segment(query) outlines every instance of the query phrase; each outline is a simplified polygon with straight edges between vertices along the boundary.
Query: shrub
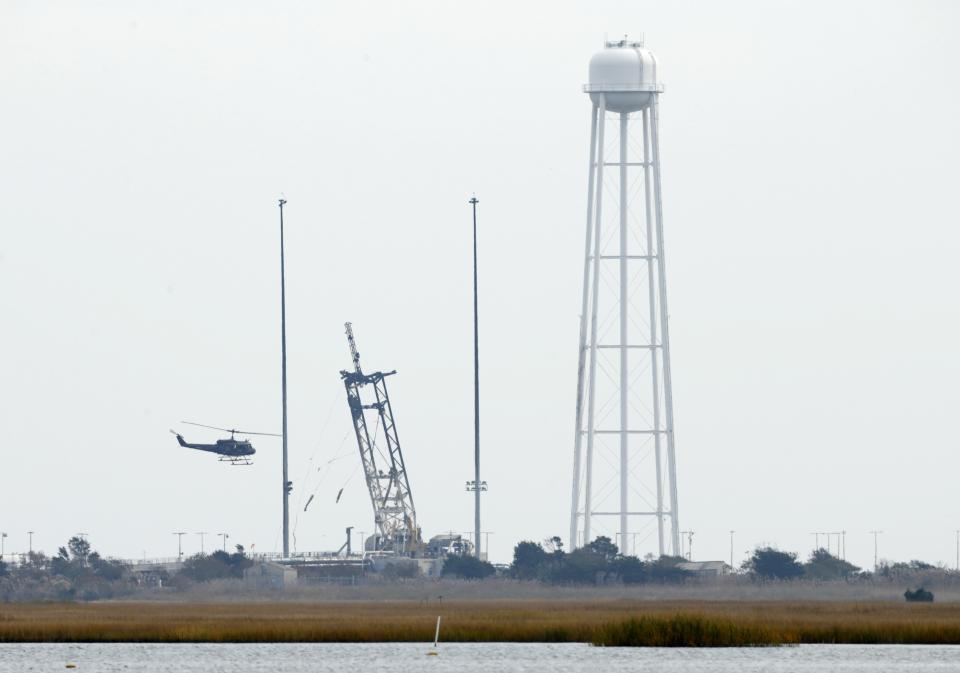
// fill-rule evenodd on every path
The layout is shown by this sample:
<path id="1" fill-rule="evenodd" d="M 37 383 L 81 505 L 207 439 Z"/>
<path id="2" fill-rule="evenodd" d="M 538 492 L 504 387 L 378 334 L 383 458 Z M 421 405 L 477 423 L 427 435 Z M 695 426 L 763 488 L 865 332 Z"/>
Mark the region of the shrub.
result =
<path id="1" fill-rule="evenodd" d="M 447 577 L 457 577 L 463 579 L 483 579 L 491 576 L 495 574 L 495 569 L 492 564 L 478 559 L 470 555 L 450 555 L 445 559 L 442 571 L 442 576 Z"/>
<path id="2" fill-rule="evenodd" d="M 934 597 L 933 593 L 925 589 L 921 586 L 914 591 L 908 590 L 905 591 L 904 596 L 907 602 L 934 602 Z"/>
<path id="3" fill-rule="evenodd" d="M 198 554 L 189 558 L 185 561 L 179 574 L 190 580 L 204 582 L 219 579 L 242 578 L 244 569 L 252 565 L 252 561 L 246 557 L 243 551 L 238 546 L 238 551 L 232 554 L 219 550 L 209 555 Z"/>
<path id="4" fill-rule="evenodd" d="M 382 576 L 387 579 L 410 579 L 419 576 L 420 572 L 419 565 L 415 562 L 393 562 L 387 564 L 381 572 Z"/>

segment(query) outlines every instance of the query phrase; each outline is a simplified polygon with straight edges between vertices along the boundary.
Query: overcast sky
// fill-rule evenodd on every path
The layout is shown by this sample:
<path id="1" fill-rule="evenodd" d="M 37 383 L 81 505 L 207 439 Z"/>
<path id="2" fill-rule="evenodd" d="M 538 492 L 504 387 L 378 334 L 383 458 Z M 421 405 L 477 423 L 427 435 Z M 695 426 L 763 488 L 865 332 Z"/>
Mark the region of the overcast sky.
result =
<path id="1" fill-rule="evenodd" d="M 960 340 L 958 207 L 960 6 L 953 2 L 485 2 L 227 2 L 3 2 L 0 6 L 0 519 L 8 551 L 26 549 L 28 529 L 48 553 L 80 531 L 106 554 L 127 557 L 176 555 L 175 531 L 219 533 L 262 552 L 280 549 L 280 442 L 259 438 L 255 465 L 235 468 L 178 446 L 168 430 L 184 420 L 269 432 L 280 430 L 278 196 L 286 197 L 292 510 L 296 550 L 337 549 L 347 525 L 370 532 L 372 518 L 338 370 L 350 365 L 342 324 L 352 320 L 366 369 L 398 369 L 390 389 L 423 534 L 472 529 L 473 397 L 469 197 L 480 198 L 480 309 L 484 514 L 493 560 L 508 561 L 516 540 L 567 536 L 590 105 L 582 90 L 589 58 L 606 37 L 645 35 L 666 86 L 661 112 L 664 213 L 670 304 L 681 528 L 694 531 L 694 558 L 728 559 L 730 529 L 736 530 L 735 559 L 760 542 L 808 555 L 815 531 L 847 531 L 847 558 L 872 566 L 872 529 L 879 529 L 881 558 L 956 562 Z M 212 441 L 219 435 L 190 429 L 192 441 Z M 185 552 L 199 551 L 199 535 L 184 538 Z"/>

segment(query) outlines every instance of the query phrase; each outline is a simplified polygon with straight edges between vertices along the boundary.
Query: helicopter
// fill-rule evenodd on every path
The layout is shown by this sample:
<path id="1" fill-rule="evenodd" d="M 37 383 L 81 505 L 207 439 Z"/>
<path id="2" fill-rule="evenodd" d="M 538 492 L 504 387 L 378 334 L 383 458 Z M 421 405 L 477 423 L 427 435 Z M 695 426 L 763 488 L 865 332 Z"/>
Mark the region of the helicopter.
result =
<path id="1" fill-rule="evenodd" d="M 175 435 L 180 446 L 187 448 L 219 454 L 219 462 L 228 462 L 234 465 L 251 465 L 253 461 L 248 458 L 257 452 L 248 439 L 236 439 L 235 434 L 279 437 L 283 435 L 272 433 L 250 432 L 223 428 L 185 421 L 180 421 L 185 424 L 231 433 L 229 439 L 219 439 L 213 444 L 200 444 L 186 442 L 181 434 L 171 429 L 170 432 Z"/>

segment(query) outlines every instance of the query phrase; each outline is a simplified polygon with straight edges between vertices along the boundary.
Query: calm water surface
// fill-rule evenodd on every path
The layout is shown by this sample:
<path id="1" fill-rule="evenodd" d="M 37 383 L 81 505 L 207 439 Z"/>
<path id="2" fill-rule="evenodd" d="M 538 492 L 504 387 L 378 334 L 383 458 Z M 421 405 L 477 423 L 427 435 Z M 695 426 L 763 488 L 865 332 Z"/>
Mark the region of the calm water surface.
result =
<path id="1" fill-rule="evenodd" d="M 23 673 L 35 671 L 63 671 L 67 663 L 75 663 L 78 673 L 126 671 L 223 673 L 282 671 L 286 673 L 340 671 L 399 673 L 430 671 L 457 673 L 530 672 L 561 673 L 574 671 L 685 673 L 701 672 L 720 673 L 784 673 L 822 671 L 853 673 L 960 671 L 960 646 L 891 646 L 815 645 L 773 648 L 689 649 L 599 648 L 577 644 L 441 644 L 438 656 L 425 656 L 431 646 L 416 644 L 214 644 L 0 644 L 0 673 Z"/>

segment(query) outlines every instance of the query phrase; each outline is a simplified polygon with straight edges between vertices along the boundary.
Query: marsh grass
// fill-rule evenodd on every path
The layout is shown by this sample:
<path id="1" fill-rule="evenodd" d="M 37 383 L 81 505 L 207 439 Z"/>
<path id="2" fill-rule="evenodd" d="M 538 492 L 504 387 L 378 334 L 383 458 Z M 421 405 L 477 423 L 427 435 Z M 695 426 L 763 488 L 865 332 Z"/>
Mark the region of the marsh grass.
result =
<path id="1" fill-rule="evenodd" d="M 604 600 L 582 601 L 553 600 L 442 601 L 395 601 L 210 603 L 176 603 L 0 604 L 0 642 L 431 642 L 437 614 L 444 615 L 440 641 L 473 642 L 584 642 L 610 646 L 704 646 L 709 647 L 811 643 L 960 644 L 960 604 L 735 602 Z"/>

